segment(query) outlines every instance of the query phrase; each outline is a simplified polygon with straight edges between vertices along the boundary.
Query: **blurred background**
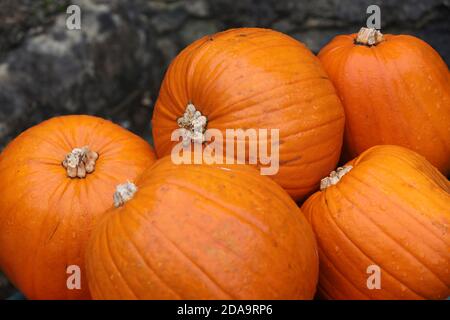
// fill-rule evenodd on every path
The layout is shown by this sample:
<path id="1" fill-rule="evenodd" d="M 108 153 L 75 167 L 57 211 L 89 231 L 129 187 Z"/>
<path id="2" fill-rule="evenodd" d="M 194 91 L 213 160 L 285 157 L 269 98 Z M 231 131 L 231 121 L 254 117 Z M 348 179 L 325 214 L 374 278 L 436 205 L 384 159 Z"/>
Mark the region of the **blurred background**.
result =
<path id="1" fill-rule="evenodd" d="M 82 0 L 78 1 L 26 0 L 0 0 L 0 151 L 13 138 L 28 127 L 56 115 L 83 113 L 97 115 L 112 120 L 151 141 L 150 119 L 153 105 L 157 96 L 161 80 L 170 61 L 180 50 L 199 37 L 233 27 L 255 26 L 272 28 L 286 33 L 303 42 L 315 53 L 337 34 L 357 32 L 367 19 L 366 8 L 374 3 L 381 7 L 381 28 L 383 33 L 398 33 L 416 35 L 434 47 L 449 65 L 450 61 L 450 0 L 269 0 Z M 81 30 L 70 30 L 66 28 L 67 8 L 71 3 L 81 7 Z M 0 299 L 20 297 L 0 271 Z"/>

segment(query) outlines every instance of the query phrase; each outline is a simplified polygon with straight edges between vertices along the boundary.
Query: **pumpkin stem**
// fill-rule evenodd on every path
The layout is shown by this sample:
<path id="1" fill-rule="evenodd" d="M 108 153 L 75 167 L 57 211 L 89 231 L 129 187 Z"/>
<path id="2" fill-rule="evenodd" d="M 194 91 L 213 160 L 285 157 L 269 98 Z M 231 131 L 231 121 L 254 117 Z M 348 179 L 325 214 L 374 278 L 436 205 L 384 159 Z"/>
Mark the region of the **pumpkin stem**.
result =
<path id="1" fill-rule="evenodd" d="M 115 208 L 121 206 L 126 202 L 132 199 L 138 188 L 137 187 L 133 182 L 127 181 L 127 182 L 123 184 L 119 184 L 116 188 L 116 190 L 113 196 L 114 204 Z"/>
<path id="2" fill-rule="evenodd" d="M 66 172 L 68 177 L 73 178 L 85 178 L 88 173 L 92 173 L 95 169 L 96 160 L 98 159 L 98 154 L 95 152 L 90 150 L 88 146 L 86 146 L 79 148 L 75 148 L 70 152 L 66 156 L 62 163 L 63 167 L 66 168 Z"/>
<path id="3" fill-rule="evenodd" d="M 182 117 L 178 118 L 177 121 L 178 126 L 183 129 L 183 145 L 188 146 L 192 141 L 195 143 L 201 143 L 205 142 L 204 132 L 205 132 L 207 124 L 207 119 L 200 111 L 196 110 L 196 108 L 192 103 L 188 103 L 185 111 Z"/>
<path id="4" fill-rule="evenodd" d="M 329 176 L 322 179 L 320 185 L 320 190 L 324 190 L 330 186 L 333 185 L 337 184 L 343 176 L 349 172 L 354 167 L 350 165 L 346 166 L 337 168 L 336 171 L 332 171 Z"/>
<path id="5" fill-rule="evenodd" d="M 357 44 L 369 46 L 377 45 L 378 44 L 384 40 L 383 34 L 378 30 L 373 28 L 370 28 L 362 27 L 358 33 L 357 38 L 356 36 L 355 43 Z"/>

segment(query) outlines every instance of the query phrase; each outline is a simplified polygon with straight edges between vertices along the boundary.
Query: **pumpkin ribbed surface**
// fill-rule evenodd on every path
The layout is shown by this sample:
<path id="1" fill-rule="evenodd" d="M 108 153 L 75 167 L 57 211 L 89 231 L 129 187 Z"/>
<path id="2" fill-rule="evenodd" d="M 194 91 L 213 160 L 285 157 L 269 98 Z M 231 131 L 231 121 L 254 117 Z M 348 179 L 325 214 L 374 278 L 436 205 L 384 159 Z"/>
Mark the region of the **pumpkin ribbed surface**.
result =
<path id="1" fill-rule="evenodd" d="M 422 155 L 445 175 L 450 174 L 450 75 L 447 65 L 433 48 L 420 39 L 405 35 L 384 35 L 383 40 L 375 45 L 369 46 L 355 43 L 357 34 L 338 36 L 322 49 L 318 55 L 324 67 L 335 86 L 344 106 L 346 116 L 345 149 L 350 160 L 372 146 L 384 144 L 399 145 L 417 152 Z"/>
<path id="2" fill-rule="evenodd" d="M 317 187 L 321 177 L 327 174 L 336 164 L 339 158 L 342 143 L 344 120 L 344 112 L 333 86 L 321 66 L 319 61 L 303 44 L 284 34 L 267 29 L 249 28 L 233 29 L 210 36 L 203 37 L 186 48 L 173 60 L 164 78 L 155 107 L 152 123 L 156 152 L 159 157 L 170 154 L 174 144 L 171 140 L 171 133 L 180 126 L 178 119 L 184 115 L 188 106 L 192 105 L 205 118 L 201 119 L 206 129 L 213 128 L 223 132 L 227 129 L 279 129 L 280 171 L 272 177 L 295 199 L 302 198 Z"/>
<path id="3" fill-rule="evenodd" d="M 318 291 L 325 297 L 332 299 L 444 299 L 450 295 L 450 183 L 440 172 L 422 157 L 412 151 L 396 146 L 377 146 L 368 150 L 345 166 L 347 172 L 334 182 L 312 196 L 303 204 L 302 209 L 312 226 L 317 238 L 320 258 L 320 277 Z M 370 290 L 367 285 L 368 277 L 367 268 L 372 265 L 378 266 L 381 271 L 381 288 Z"/>
<path id="4" fill-rule="evenodd" d="M 84 270 L 84 249 L 91 231 L 99 217 L 111 206 L 115 185 L 127 179 L 134 179 L 148 166 L 154 162 L 154 154 L 150 147 L 144 140 L 109 121 L 90 116 L 65 116 L 51 119 L 25 131 L 7 146 L 0 156 L 0 263 L 0 267 L 14 284 L 30 299 L 86 299 L 90 297 Z M 68 290 L 66 282 L 69 276 L 65 269 L 73 264 L 81 268 L 81 289 Z"/>
<path id="5" fill-rule="evenodd" d="M 167 156 L 161 159 L 138 179 L 133 187 L 130 183 L 118 186 L 118 199 L 130 189 L 133 195 L 106 215 L 92 237 L 87 254 L 87 268 L 91 292 L 95 299 L 313 299 L 318 273 L 318 258 L 314 237 L 310 227 L 300 210 L 286 192 L 268 178 L 260 176 L 256 169 L 243 165 L 174 165 Z"/>

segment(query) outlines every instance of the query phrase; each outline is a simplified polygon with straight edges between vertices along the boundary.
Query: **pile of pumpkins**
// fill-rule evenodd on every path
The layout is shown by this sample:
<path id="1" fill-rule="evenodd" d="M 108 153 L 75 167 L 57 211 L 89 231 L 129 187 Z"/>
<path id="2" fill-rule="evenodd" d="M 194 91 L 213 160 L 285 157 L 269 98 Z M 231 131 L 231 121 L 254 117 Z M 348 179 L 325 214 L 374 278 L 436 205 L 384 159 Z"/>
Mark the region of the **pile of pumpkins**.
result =
<path id="1" fill-rule="evenodd" d="M 450 173 L 450 77 L 448 67 L 437 53 L 422 40 L 406 35 L 382 35 L 379 31 L 364 28 L 357 34 L 337 36 L 315 56 L 300 42 L 284 34 L 269 29 L 238 28 L 203 37 L 187 47 L 172 61 L 163 81 L 152 119 L 155 153 L 146 141 L 109 121 L 86 115 L 61 116 L 45 121 L 23 132 L 6 147 L 0 157 L 0 269 L 29 299 L 311 299 L 315 297 L 330 299 L 443 299 L 450 295 L 450 183 L 445 176 Z M 169 157 L 174 144 L 170 137 L 191 105 L 207 128 L 279 128 L 279 172 L 273 176 L 262 176 L 255 165 L 231 164 L 175 164 Z M 80 288 L 68 288 L 68 266 L 80 266 Z M 377 286 L 370 286 L 371 268 L 379 268 Z"/>

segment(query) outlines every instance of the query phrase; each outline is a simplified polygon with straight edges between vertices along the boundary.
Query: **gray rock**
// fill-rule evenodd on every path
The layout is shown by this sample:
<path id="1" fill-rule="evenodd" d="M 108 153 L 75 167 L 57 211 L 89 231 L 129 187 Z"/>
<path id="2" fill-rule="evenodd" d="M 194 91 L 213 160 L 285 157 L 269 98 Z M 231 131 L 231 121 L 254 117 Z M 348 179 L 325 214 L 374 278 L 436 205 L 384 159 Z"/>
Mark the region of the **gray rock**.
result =
<path id="1" fill-rule="evenodd" d="M 179 49 L 179 45 L 170 37 L 161 37 L 157 39 L 157 48 L 159 49 L 163 56 L 165 61 L 171 61 L 178 53 Z"/>
<path id="2" fill-rule="evenodd" d="M 295 23 L 294 23 L 289 19 L 281 19 L 281 20 L 274 22 L 271 27 L 276 30 L 285 33 L 291 33 L 296 30 L 297 26 Z"/>
<path id="3" fill-rule="evenodd" d="M 65 12 L 67 6 L 69 2 L 68 0 L 49 1 L 29 0 L 0 0 L 0 61 L 3 57 L 3 54 L 14 47 L 19 46 L 26 36 L 30 34 L 42 32 L 46 29 L 46 27 L 53 23 L 56 13 Z"/>
<path id="4" fill-rule="evenodd" d="M 189 0 L 184 2 L 185 6 L 184 6 L 187 13 L 194 17 L 200 18 L 207 17 L 209 16 L 210 12 L 209 3 L 205 0 Z"/>
<path id="5" fill-rule="evenodd" d="M 157 82 L 150 81 L 161 77 L 160 67 L 152 68 L 159 65 L 161 60 L 156 44 L 156 37 L 153 29 L 149 28 L 149 19 L 145 16 L 141 16 L 140 6 L 126 5 L 121 1 L 102 1 L 83 0 L 74 2 L 82 7 L 82 30 L 66 30 L 66 15 L 57 15 L 53 25 L 44 33 L 26 38 L 20 47 L 9 52 L 0 66 L 0 97 L 1 105 L 0 112 L 1 144 L 28 126 L 38 122 L 51 115 L 74 113 L 100 114 L 115 119 L 119 122 L 125 120 L 117 116 L 117 106 L 124 107 L 121 103 L 137 92 L 151 89 L 156 91 L 158 87 Z M 29 109 L 35 110 L 30 117 Z"/>
<path id="6" fill-rule="evenodd" d="M 171 31 L 177 30 L 181 27 L 185 20 L 188 14 L 182 7 L 179 7 L 174 10 L 163 12 L 159 13 L 151 18 L 151 23 L 152 25 L 158 33 L 165 33 Z"/>
<path id="7" fill-rule="evenodd" d="M 306 31 L 300 31 L 297 33 L 293 34 L 293 37 L 302 42 L 313 52 L 317 52 L 335 36 L 335 32 L 330 30 L 308 30 Z"/>
<path id="8" fill-rule="evenodd" d="M 224 27 L 228 28 L 242 26 L 267 26 L 271 23 L 276 20 L 276 13 L 273 9 L 273 1 L 266 1 L 244 0 L 235 1 L 223 0 L 217 0 L 213 1 L 210 1 L 212 15 L 218 20 L 224 23 Z"/>
<path id="9" fill-rule="evenodd" d="M 217 24 L 212 21 L 204 20 L 189 20 L 180 31 L 181 43 L 182 47 L 184 47 L 203 36 L 213 34 L 219 31 Z"/>

